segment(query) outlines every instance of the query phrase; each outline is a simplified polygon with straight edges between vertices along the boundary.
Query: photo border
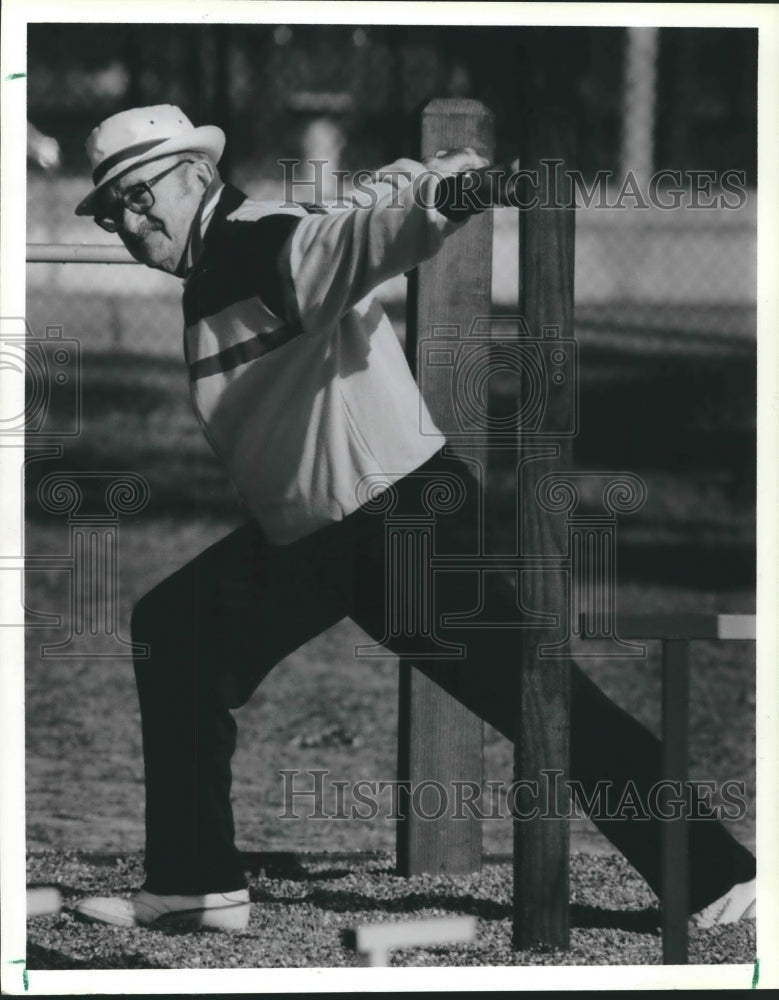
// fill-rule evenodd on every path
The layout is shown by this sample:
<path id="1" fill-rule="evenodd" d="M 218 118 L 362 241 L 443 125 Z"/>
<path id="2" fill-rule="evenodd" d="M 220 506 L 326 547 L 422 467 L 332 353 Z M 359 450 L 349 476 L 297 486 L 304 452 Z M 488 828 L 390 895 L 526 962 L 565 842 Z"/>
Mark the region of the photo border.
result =
<path id="1" fill-rule="evenodd" d="M 777 609 L 779 605 L 777 526 L 779 467 L 776 432 L 779 425 L 779 371 L 777 345 L 779 234 L 777 103 L 779 88 L 779 10 L 773 4 L 698 4 L 520 3 L 329 3 L 256 3 L 251 0 L 168 0 L 49 2 L 5 0 L 2 10 L 2 160 L 0 174 L 0 317 L 25 316 L 25 240 L 26 140 L 26 24 L 58 22 L 253 23 L 322 23 L 325 11 L 328 23 L 479 24 L 526 24 L 691 27 L 755 27 L 759 30 L 758 257 L 758 336 L 757 755 L 759 807 L 757 814 L 758 899 L 757 952 L 760 959 L 760 989 L 779 985 L 775 943 L 779 927 L 777 761 Z M 27 987 L 22 982 L 25 949 L 24 718 L 24 629 L 5 628 L 0 636 L 0 763 L 2 767 L 0 849 L 3 992 L 39 994 L 202 993 L 440 990 L 679 988 L 750 988 L 753 966 L 500 967 L 351 969 L 149 970 L 29 971 Z M 0 448 L 1 505 L 0 544 L 19 545 L 6 534 L 23 499 L 7 479 L 6 457 Z M 3 604 L 8 592 L 8 573 L 0 575 Z M 19 391 L 15 383 L 4 383 L 3 392 Z"/>

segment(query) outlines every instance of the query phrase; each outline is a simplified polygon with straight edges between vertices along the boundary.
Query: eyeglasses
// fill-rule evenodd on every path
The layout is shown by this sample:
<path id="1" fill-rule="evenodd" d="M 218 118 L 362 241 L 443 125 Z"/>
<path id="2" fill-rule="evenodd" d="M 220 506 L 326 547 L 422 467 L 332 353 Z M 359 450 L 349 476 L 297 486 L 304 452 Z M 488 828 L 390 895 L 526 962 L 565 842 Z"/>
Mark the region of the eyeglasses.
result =
<path id="1" fill-rule="evenodd" d="M 190 164 L 196 162 L 191 160 L 184 160 L 178 162 L 161 173 L 146 181 L 133 185 L 121 194 L 109 207 L 94 217 L 94 221 L 107 232 L 114 233 L 118 231 L 117 215 L 127 209 L 136 214 L 147 214 L 156 202 L 152 187 L 183 164 Z"/>

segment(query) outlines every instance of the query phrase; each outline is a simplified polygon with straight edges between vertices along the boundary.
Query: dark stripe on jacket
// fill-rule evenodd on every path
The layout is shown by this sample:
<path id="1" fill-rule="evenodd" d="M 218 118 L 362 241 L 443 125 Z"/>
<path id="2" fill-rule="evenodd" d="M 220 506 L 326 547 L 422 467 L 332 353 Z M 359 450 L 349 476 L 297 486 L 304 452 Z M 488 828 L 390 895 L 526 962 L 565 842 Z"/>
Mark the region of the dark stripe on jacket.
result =
<path id="1" fill-rule="evenodd" d="M 190 376 L 193 381 L 217 374 L 227 372 L 258 358 L 269 352 L 282 346 L 302 333 L 303 329 L 301 323 L 289 323 L 273 331 L 261 334 L 232 346 L 218 353 L 199 360 L 190 365 Z"/>

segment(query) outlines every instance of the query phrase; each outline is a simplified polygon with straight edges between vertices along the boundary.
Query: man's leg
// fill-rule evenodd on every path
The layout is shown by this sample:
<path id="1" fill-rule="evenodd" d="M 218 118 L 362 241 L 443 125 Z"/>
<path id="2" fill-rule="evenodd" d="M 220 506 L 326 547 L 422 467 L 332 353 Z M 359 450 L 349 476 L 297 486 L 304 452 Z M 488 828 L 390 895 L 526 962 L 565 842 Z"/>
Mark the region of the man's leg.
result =
<path id="1" fill-rule="evenodd" d="M 661 753 L 658 739 L 607 697 L 576 664 L 572 663 L 570 695 L 570 778 L 580 782 L 589 799 L 600 781 L 610 782 L 609 801 L 616 803 L 632 782 L 646 807 L 649 789 L 661 779 Z M 444 688 L 507 737 L 513 740 L 519 701 L 520 635 L 518 629 L 439 629 L 440 638 L 467 646 L 467 660 L 446 662 L 419 660 L 420 668 Z M 700 820 L 690 822 L 691 912 L 696 911 L 724 894 L 732 885 L 755 877 L 755 858 L 729 834 L 720 822 Z M 352 617 L 379 642 L 385 637 L 386 602 L 383 584 L 386 578 L 384 540 L 379 531 L 372 532 L 361 549 Z M 659 895 L 661 863 L 661 819 L 642 820 L 614 819 L 592 815 L 595 823 Z M 436 528 L 437 551 L 449 554 L 473 552 L 476 519 L 475 486 L 466 470 L 456 462 L 437 460 L 426 469 L 432 475 L 438 470 L 461 475 L 468 488 L 466 501 L 456 513 L 439 516 Z M 439 620 L 441 612 L 468 608 L 468 596 L 463 593 L 469 574 L 443 574 L 435 587 L 436 601 L 433 620 Z M 511 620 L 516 615 L 516 592 L 507 579 L 494 575 L 486 609 L 495 620 Z M 415 503 L 420 485 L 405 481 L 398 485 L 400 496 L 397 511 Z M 395 653 L 407 654 L 420 646 L 417 638 L 405 636 L 387 644 Z"/>
<path id="2" fill-rule="evenodd" d="M 234 841 L 234 825 L 230 801 L 231 759 L 236 743 L 236 725 L 229 709 L 241 706 L 274 664 L 346 615 L 347 560 L 334 559 L 330 546 L 334 539 L 325 531 L 288 547 L 268 547 L 255 524 L 250 522 L 209 548 L 146 595 L 137 605 L 132 624 L 133 641 L 149 644 L 149 657 L 136 662 L 136 676 L 141 710 L 146 788 L 146 890 L 156 894 L 196 894 L 231 891 L 247 885 Z"/>

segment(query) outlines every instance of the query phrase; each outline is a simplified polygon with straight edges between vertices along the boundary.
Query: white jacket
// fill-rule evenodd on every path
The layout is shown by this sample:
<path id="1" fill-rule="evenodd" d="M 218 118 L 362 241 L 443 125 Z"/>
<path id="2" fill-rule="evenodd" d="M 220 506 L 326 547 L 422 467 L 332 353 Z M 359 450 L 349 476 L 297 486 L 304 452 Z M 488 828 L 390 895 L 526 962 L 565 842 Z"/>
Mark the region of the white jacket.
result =
<path id="1" fill-rule="evenodd" d="M 184 284 L 185 349 L 190 371 L 192 401 L 204 430 L 243 499 L 272 544 L 286 544 L 352 513 L 359 505 L 357 485 L 364 476 L 381 472 L 392 482 L 419 467 L 444 445 L 446 439 L 434 427 L 387 315 L 370 293 L 385 280 L 411 269 L 437 252 L 448 235 L 460 228 L 432 207 L 438 180 L 428 173 L 416 184 L 396 177 L 393 185 L 378 184 L 365 205 L 321 213 L 299 206 L 281 209 L 277 203 L 251 201 L 230 185 L 223 188 L 206 230 L 199 260 Z"/>

